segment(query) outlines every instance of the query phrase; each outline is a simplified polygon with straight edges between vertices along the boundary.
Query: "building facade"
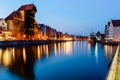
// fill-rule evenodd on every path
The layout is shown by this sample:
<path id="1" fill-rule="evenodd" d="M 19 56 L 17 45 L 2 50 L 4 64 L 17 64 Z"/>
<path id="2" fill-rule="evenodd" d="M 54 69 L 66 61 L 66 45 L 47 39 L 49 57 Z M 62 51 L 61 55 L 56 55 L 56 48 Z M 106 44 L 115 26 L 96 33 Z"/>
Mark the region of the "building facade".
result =
<path id="1" fill-rule="evenodd" d="M 12 33 L 15 38 L 19 40 L 30 39 L 37 39 L 38 37 L 38 26 L 36 20 L 33 18 L 35 18 L 35 14 L 37 11 L 36 7 L 32 4 L 29 4 L 21 6 L 18 10 L 13 12 L 7 17 L 5 18 L 7 19 L 5 19 L 8 25 L 8 30 Z"/>
<path id="2" fill-rule="evenodd" d="M 108 24 L 105 30 L 105 34 L 107 34 L 105 36 L 107 41 L 111 41 L 120 42 L 120 20 L 111 20 Z"/>
<path id="3" fill-rule="evenodd" d="M 0 30 L 8 31 L 7 30 L 7 25 L 6 21 L 2 18 L 0 20 Z"/>

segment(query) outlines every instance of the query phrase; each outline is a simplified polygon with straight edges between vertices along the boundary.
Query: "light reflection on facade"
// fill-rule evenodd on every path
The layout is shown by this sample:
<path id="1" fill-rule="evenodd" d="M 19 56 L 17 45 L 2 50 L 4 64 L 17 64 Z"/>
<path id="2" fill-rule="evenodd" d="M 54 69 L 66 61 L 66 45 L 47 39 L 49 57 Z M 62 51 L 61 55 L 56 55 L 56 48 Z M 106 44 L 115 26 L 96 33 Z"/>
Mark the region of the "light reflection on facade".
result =
<path id="1" fill-rule="evenodd" d="M 26 62 L 26 52 L 24 47 L 23 49 L 23 57 L 24 65 Z"/>

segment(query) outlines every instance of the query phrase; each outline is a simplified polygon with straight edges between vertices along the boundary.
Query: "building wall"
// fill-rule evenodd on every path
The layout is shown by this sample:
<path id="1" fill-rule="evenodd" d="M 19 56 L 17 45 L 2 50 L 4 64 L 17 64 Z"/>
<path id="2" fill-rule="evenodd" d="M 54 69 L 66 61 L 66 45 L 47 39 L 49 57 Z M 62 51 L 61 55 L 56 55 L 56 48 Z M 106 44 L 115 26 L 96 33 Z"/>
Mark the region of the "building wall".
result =
<path id="1" fill-rule="evenodd" d="M 7 24 L 5 20 L 3 19 L 1 19 L 0 22 L 0 28 L 2 28 L 2 30 L 7 30 Z"/>
<path id="2" fill-rule="evenodd" d="M 114 27 L 113 30 L 113 41 L 118 41 L 116 42 L 120 41 L 120 26 L 116 27 Z"/>
<path id="3" fill-rule="evenodd" d="M 39 39 L 39 34 L 38 25 L 36 24 L 34 24 L 34 39 L 37 40 Z"/>
<path id="4" fill-rule="evenodd" d="M 110 22 L 109 33 L 109 40 L 113 40 L 113 28 L 114 28 L 112 24 L 112 22 Z"/>
<path id="5" fill-rule="evenodd" d="M 24 19 L 25 15 L 25 11 L 23 10 L 21 10 L 19 11 L 22 16 L 21 17 L 20 21 L 25 21 L 25 17 Z"/>
<path id="6" fill-rule="evenodd" d="M 15 20 L 9 20 L 7 21 L 8 25 L 8 31 L 10 31 L 12 33 L 13 37 L 17 39 L 18 40 L 22 40 L 23 39 L 24 31 L 24 22 L 22 22 Z"/>
<path id="7" fill-rule="evenodd" d="M 110 38 L 107 38 L 111 41 L 118 41 L 116 42 L 120 41 L 120 26 L 118 26 L 114 27 L 111 21 L 110 23 L 110 27 L 107 29 L 109 29 L 109 33 L 108 37 Z"/>

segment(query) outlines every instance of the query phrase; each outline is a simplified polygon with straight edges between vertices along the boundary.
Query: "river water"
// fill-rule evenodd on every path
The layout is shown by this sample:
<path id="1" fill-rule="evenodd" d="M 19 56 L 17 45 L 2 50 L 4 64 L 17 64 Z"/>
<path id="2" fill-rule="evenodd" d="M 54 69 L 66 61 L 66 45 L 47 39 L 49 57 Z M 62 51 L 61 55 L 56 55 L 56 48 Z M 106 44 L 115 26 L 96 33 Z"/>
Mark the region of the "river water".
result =
<path id="1" fill-rule="evenodd" d="M 73 41 L 69 42 L 55 43 L 43 45 L 27 46 L 22 46 L 6 47 L 0 48 L 0 80 L 105 80 L 105 78 L 108 72 L 109 66 L 110 63 L 115 52 L 117 46 L 103 45 L 98 43 L 94 44 L 89 44 L 88 42 L 84 41 L 76 41 L 72 42 Z"/>

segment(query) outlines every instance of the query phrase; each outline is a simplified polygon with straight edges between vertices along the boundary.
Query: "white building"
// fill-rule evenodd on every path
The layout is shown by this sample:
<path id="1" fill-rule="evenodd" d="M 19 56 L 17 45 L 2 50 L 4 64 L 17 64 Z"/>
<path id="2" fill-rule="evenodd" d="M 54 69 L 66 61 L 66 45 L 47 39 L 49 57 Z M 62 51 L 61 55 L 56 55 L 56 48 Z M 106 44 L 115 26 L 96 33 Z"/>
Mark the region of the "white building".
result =
<path id="1" fill-rule="evenodd" d="M 107 25 L 105 25 L 105 40 L 108 41 L 109 39 L 109 31 L 110 23 L 109 21 Z"/>
<path id="2" fill-rule="evenodd" d="M 6 31 L 7 29 L 7 25 L 6 21 L 2 18 L 0 18 L 0 29 L 3 29 L 1 30 Z"/>
<path id="3" fill-rule="evenodd" d="M 105 32 L 106 36 L 106 40 L 111 41 L 113 41 L 120 42 L 120 20 L 111 20 L 109 24 L 107 26 Z"/>

